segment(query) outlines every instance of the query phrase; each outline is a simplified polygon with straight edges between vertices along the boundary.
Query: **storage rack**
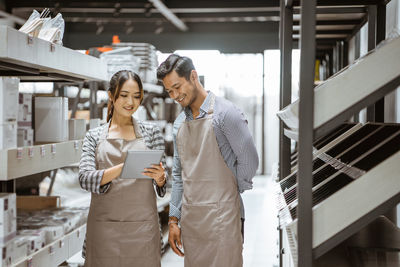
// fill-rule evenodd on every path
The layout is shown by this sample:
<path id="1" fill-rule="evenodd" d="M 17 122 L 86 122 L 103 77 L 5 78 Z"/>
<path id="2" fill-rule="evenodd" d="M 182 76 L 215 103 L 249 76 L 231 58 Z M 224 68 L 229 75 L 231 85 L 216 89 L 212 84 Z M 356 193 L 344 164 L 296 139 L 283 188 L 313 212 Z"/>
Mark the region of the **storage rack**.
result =
<path id="1" fill-rule="evenodd" d="M 20 78 L 22 82 L 36 82 L 40 81 L 53 82 L 86 82 L 97 83 L 106 82 L 107 74 L 106 66 L 98 59 L 41 39 L 33 37 L 7 26 L 0 26 L 0 34 L 2 38 L 0 42 L 0 76 L 15 76 Z M 38 145 L 4 150 L 0 150 L 0 183 L 2 192 L 16 192 L 15 179 L 25 176 L 69 166 L 78 162 L 81 154 L 82 140 L 76 140 L 58 143 Z M 83 225 L 59 239 L 13 264 L 13 266 L 57 266 L 81 250 L 87 226 Z"/>
<path id="2" fill-rule="evenodd" d="M 378 216 L 386 212 L 400 201 L 400 192 L 394 192 L 390 199 L 382 205 L 372 211 L 368 211 L 357 221 L 335 236 L 333 243 L 321 250 L 316 249 L 313 245 L 313 234 L 322 226 L 315 220 L 312 207 L 312 176 L 313 144 L 314 140 L 326 134 L 345 120 L 356 114 L 363 108 L 367 107 L 367 121 L 384 122 L 384 105 L 383 96 L 393 90 L 400 84 L 399 77 L 388 79 L 384 85 L 366 98 L 360 99 L 350 104 L 342 110 L 336 110 L 334 114 L 328 116 L 328 123 L 321 128 L 315 127 L 314 117 L 316 108 L 314 102 L 314 89 L 315 59 L 325 60 L 327 67 L 328 77 L 342 69 L 347 65 L 348 41 L 355 36 L 364 24 L 368 21 L 368 51 L 374 49 L 379 42 L 385 39 L 386 5 L 389 1 L 367 0 L 315 0 L 307 1 L 281 0 L 280 46 L 281 52 L 281 73 L 280 108 L 283 109 L 291 103 L 291 57 L 294 41 L 300 37 L 300 98 L 298 104 L 298 130 L 285 129 L 284 122 L 280 121 L 279 179 L 282 180 L 291 173 L 291 160 L 290 137 L 298 142 L 298 201 L 297 218 L 298 266 L 312 266 L 315 259 L 369 223 Z M 337 14 L 338 20 L 329 19 L 329 14 Z M 300 23 L 294 20 L 300 11 Z M 280 266 L 284 266 L 282 254 L 280 254 Z M 280 230 L 280 244 L 285 241 Z M 341 190 L 337 196 L 342 194 L 346 195 L 346 190 Z M 356 48 L 360 40 L 356 38 Z M 296 34 L 300 28 L 301 35 Z"/>

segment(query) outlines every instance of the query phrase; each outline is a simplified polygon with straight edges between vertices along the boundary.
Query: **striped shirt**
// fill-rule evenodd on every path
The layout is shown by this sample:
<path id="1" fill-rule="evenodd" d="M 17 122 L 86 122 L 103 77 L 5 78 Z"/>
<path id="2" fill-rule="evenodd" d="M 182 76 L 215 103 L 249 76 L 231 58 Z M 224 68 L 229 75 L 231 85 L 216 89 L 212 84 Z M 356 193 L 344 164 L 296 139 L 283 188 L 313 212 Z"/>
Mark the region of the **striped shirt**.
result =
<path id="1" fill-rule="evenodd" d="M 86 134 L 82 147 L 82 153 L 79 166 L 79 182 L 82 189 L 97 194 L 105 194 L 110 187 L 110 183 L 101 186 L 100 183 L 105 170 L 98 170 L 96 162 L 96 149 L 101 135 L 104 130 L 109 127 L 109 122 L 99 127 L 89 130 Z M 136 137 L 139 138 L 143 137 L 146 145 L 149 149 L 156 150 L 164 150 L 165 146 L 164 139 L 159 128 L 151 122 L 140 122 L 133 119 L 134 128 Z M 158 187 L 155 181 L 153 180 L 158 196 L 163 197 L 166 192 L 166 184 L 162 187 Z M 86 239 L 83 244 L 82 255 L 85 259 L 86 253 Z M 165 154 L 162 159 L 163 166 L 166 166 L 165 159 Z M 167 171 L 166 176 L 167 178 Z"/>
<path id="2" fill-rule="evenodd" d="M 256 173 L 258 167 L 259 161 L 258 155 L 250 132 L 248 128 L 248 123 L 242 111 L 231 102 L 221 97 L 216 97 L 215 100 L 213 118 L 213 125 L 217 143 L 225 162 L 237 179 L 238 186 L 238 190 L 241 194 L 246 190 L 252 189 L 252 180 Z M 173 131 L 174 153 L 172 175 L 172 189 L 169 216 L 173 216 L 180 219 L 182 202 L 183 184 L 181 174 L 182 171 L 180 159 L 176 144 L 176 138 L 178 130 L 185 120 L 189 121 L 194 119 L 190 108 L 186 107 L 183 111 L 177 118 L 174 123 Z M 208 112 L 212 93 L 213 92 L 209 92 L 200 109 L 199 115 L 196 119 L 204 118 Z M 241 218 L 245 218 L 244 208 L 241 196 L 240 200 Z"/>

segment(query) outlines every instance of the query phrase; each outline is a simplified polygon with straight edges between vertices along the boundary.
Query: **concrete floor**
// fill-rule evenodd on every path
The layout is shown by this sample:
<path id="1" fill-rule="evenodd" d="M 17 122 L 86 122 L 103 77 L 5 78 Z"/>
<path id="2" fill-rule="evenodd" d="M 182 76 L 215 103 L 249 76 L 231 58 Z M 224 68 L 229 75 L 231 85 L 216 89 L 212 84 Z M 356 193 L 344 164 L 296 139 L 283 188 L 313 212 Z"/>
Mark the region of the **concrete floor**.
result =
<path id="1" fill-rule="evenodd" d="M 275 182 L 268 176 L 259 176 L 254 178 L 254 185 L 252 190 L 246 192 L 242 195 L 245 207 L 246 214 L 245 231 L 245 239 L 243 255 L 244 261 L 244 267 L 271 267 L 278 266 L 278 231 L 276 230 L 278 225 L 277 218 L 277 212 L 275 202 L 274 186 Z M 162 267 L 183 267 L 183 259 L 178 256 L 169 248 L 162 258 Z"/>
<path id="2" fill-rule="evenodd" d="M 245 207 L 246 214 L 244 252 L 243 250 L 244 267 L 273 267 L 278 266 L 278 231 L 276 230 L 278 225 L 277 218 L 277 213 L 275 201 L 274 184 L 276 183 L 268 176 L 259 176 L 254 178 L 253 189 L 246 192 L 242 195 Z M 162 258 L 162 267 L 184 267 L 183 259 L 178 256 L 169 248 Z M 71 267 L 82 266 L 84 261 L 79 253 L 68 261 Z"/>

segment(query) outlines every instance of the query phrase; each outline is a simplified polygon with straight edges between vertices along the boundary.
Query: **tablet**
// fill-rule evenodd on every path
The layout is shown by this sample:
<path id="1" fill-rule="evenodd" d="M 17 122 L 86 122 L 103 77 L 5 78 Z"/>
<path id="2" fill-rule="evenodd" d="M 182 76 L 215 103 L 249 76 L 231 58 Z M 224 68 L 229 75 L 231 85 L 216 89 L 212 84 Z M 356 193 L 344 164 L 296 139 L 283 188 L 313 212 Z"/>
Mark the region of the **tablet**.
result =
<path id="1" fill-rule="evenodd" d="M 145 168 L 150 168 L 154 164 L 160 164 L 164 151 L 162 150 L 143 150 L 139 151 L 133 150 L 128 151 L 120 178 L 127 179 L 153 179 L 149 177 L 142 174 Z"/>

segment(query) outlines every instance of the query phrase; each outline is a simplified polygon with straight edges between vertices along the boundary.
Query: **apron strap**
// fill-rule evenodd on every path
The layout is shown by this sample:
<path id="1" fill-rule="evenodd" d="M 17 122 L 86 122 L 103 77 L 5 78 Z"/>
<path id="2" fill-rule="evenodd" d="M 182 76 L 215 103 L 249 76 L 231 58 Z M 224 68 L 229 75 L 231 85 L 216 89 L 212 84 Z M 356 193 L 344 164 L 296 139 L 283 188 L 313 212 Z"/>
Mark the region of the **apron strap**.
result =
<path id="1" fill-rule="evenodd" d="M 214 110 L 215 99 L 215 95 L 210 92 L 211 94 L 210 104 L 208 112 L 209 115 L 213 114 Z"/>

